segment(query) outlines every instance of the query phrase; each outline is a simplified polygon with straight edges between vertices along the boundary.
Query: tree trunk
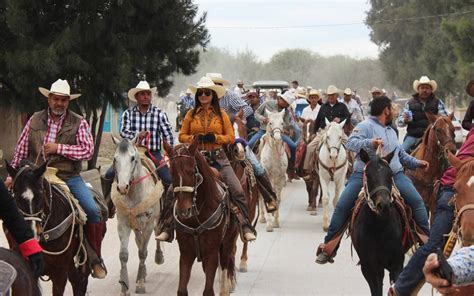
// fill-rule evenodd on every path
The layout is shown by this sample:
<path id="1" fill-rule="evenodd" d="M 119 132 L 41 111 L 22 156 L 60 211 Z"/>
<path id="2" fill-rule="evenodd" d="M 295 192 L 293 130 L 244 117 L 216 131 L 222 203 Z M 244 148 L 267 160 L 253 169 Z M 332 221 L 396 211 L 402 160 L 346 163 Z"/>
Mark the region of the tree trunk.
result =
<path id="1" fill-rule="evenodd" d="M 97 130 L 97 133 L 95 137 L 95 142 L 94 153 L 92 158 L 88 163 L 88 169 L 91 169 L 96 168 L 100 145 L 103 132 L 103 128 L 108 104 L 107 100 L 103 99 L 102 109 L 99 121 L 99 126 Z M 91 129 L 96 132 L 96 127 L 95 126 Z M 95 119 L 95 125 L 98 123 Z M 95 115 L 97 114 L 96 112 Z"/>

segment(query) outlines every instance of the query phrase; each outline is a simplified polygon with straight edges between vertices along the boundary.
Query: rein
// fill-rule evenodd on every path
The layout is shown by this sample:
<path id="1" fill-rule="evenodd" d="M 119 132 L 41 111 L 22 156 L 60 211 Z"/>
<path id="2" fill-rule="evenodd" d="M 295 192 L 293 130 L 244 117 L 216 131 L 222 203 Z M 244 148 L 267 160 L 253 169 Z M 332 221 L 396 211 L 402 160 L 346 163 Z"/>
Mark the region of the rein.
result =
<path id="1" fill-rule="evenodd" d="M 324 164 L 318 156 L 318 162 L 329 174 L 332 182 L 333 180 L 334 182 L 334 176 L 336 172 L 337 171 L 342 168 L 346 165 L 348 161 L 347 155 L 343 163 L 338 166 L 334 163 L 334 165 L 330 167 Z M 328 153 L 332 149 L 336 149 L 338 157 L 342 145 L 342 148 L 346 149 L 342 142 L 340 143 L 339 147 L 330 147 L 327 142 L 327 138 L 325 136 L 325 140 L 323 144 L 327 147 Z"/>
<path id="2" fill-rule="evenodd" d="M 462 216 L 465 212 L 470 211 L 474 211 L 474 204 L 467 204 L 460 209 L 458 210 L 456 206 L 456 215 L 455 220 L 453 224 L 453 231 L 458 236 L 456 237 L 461 238 L 461 242 L 472 244 L 474 241 L 471 240 L 467 241 L 462 239 L 462 235 L 461 234 L 462 230 L 461 225 L 460 226 Z"/>

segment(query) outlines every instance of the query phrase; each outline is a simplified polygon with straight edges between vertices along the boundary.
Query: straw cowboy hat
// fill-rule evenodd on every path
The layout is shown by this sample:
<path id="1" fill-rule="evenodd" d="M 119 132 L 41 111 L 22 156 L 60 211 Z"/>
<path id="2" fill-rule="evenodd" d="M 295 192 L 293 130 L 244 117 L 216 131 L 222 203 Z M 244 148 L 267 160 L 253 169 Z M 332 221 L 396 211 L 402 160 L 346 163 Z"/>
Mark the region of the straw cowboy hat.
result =
<path id="1" fill-rule="evenodd" d="M 382 94 L 382 92 L 379 88 L 374 86 L 370 91 L 371 94 L 375 93 L 379 93 Z"/>
<path id="2" fill-rule="evenodd" d="M 41 94 L 42 94 L 46 97 L 50 96 L 48 95 L 50 94 L 54 94 L 64 96 L 68 96 L 70 100 L 76 99 L 77 98 L 81 96 L 81 94 L 70 94 L 70 87 L 67 81 L 65 80 L 58 79 L 58 80 L 54 82 L 51 86 L 49 90 L 45 88 L 41 87 L 38 88 Z"/>
<path id="3" fill-rule="evenodd" d="M 350 88 L 346 88 L 344 91 L 344 95 L 352 95 L 352 90 Z"/>
<path id="4" fill-rule="evenodd" d="M 418 92 L 418 87 L 423 84 L 430 85 L 432 89 L 432 92 L 435 92 L 437 88 L 437 84 L 435 80 L 430 80 L 429 77 L 425 76 L 421 76 L 420 80 L 415 80 L 413 83 L 413 88 L 415 92 Z"/>
<path id="5" fill-rule="evenodd" d="M 336 94 L 340 94 L 340 90 L 335 86 L 333 85 L 329 85 L 326 92 L 327 95 Z"/>
<path id="6" fill-rule="evenodd" d="M 138 92 L 143 91 L 149 91 L 152 93 L 152 97 L 156 91 L 156 87 L 150 88 L 150 86 L 148 82 L 146 81 L 140 81 L 135 88 L 131 88 L 128 92 L 128 96 L 129 100 L 136 102 L 136 100 L 135 96 Z"/>
<path id="7" fill-rule="evenodd" d="M 281 98 L 291 106 L 294 101 L 295 101 L 295 96 L 288 91 L 282 94 L 278 94 L 278 98 L 279 97 Z"/>
<path id="8" fill-rule="evenodd" d="M 193 94 L 196 94 L 197 90 L 200 89 L 210 89 L 216 92 L 218 98 L 220 98 L 224 96 L 225 92 L 225 88 L 219 85 L 216 85 L 210 77 L 204 76 L 197 82 L 196 86 L 190 85 L 189 88 Z"/>
<path id="9" fill-rule="evenodd" d="M 215 83 L 220 83 L 226 86 L 230 85 L 230 82 L 227 80 L 223 79 L 223 77 L 221 73 L 206 73 L 206 75 L 205 76 L 209 78 Z"/>
<path id="10" fill-rule="evenodd" d="M 295 94 L 296 97 L 307 99 L 306 91 L 305 90 L 301 88 L 302 89 L 296 89 Z"/>

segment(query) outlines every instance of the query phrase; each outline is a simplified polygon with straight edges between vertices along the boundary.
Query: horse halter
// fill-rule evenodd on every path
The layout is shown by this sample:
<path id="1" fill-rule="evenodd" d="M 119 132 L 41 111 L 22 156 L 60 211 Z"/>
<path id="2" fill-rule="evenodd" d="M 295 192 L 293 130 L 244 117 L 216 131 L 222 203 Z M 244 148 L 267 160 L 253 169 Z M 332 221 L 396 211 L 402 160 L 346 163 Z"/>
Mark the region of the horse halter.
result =
<path id="1" fill-rule="evenodd" d="M 280 128 L 272 128 L 271 132 L 271 136 L 274 140 L 275 132 L 279 132 L 281 136 L 283 134 L 283 130 Z"/>
<path id="2" fill-rule="evenodd" d="M 366 174 L 367 164 L 364 168 L 363 182 L 364 194 L 365 199 L 370 208 L 373 212 L 377 212 L 376 206 L 372 198 L 376 193 L 383 191 L 387 192 L 390 197 L 390 203 L 394 202 L 393 201 L 393 197 L 392 192 L 387 186 L 383 185 L 378 186 L 373 189 L 369 191 Z M 388 165 L 390 164 L 384 159 L 381 160 Z M 393 177 L 392 180 L 393 182 Z"/>
<path id="3" fill-rule="evenodd" d="M 437 122 L 443 118 L 444 117 L 438 117 L 432 125 L 431 128 L 432 132 L 433 131 L 437 141 L 438 146 L 442 147 L 443 155 L 446 150 L 446 148 L 445 148 L 447 144 L 451 143 L 455 144 L 455 142 L 453 139 L 449 139 L 443 143 L 440 140 L 436 131 L 436 129 L 435 127 Z"/>

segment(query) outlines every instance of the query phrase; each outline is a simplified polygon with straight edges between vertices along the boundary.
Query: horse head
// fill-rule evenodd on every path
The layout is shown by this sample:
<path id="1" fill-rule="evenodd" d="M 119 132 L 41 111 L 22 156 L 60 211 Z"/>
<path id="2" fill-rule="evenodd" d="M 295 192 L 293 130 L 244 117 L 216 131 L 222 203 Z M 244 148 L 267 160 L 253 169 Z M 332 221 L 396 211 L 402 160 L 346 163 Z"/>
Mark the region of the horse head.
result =
<path id="1" fill-rule="evenodd" d="M 333 122 L 329 122 L 327 118 L 325 118 L 326 124 L 325 134 L 324 138 L 324 142 L 329 150 L 330 158 L 335 164 L 342 144 L 342 137 L 344 132 L 343 128 L 345 124 L 346 120 L 345 120 L 340 123 Z"/>
<path id="2" fill-rule="evenodd" d="M 279 112 L 275 112 L 269 111 L 265 108 L 265 112 L 268 118 L 267 129 L 267 134 L 268 132 L 273 140 L 280 142 L 282 141 L 282 137 L 284 128 L 284 118 L 285 110 L 283 110 Z"/>
<path id="3" fill-rule="evenodd" d="M 140 160 L 140 156 L 138 150 L 134 144 L 136 137 L 131 140 L 124 139 L 120 140 L 114 137 L 113 136 L 113 141 L 116 145 L 116 149 L 114 155 L 113 165 L 115 173 L 115 177 L 117 184 L 117 189 L 121 195 L 127 195 L 133 180 L 138 176 L 139 172 Z"/>
<path id="4" fill-rule="evenodd" d="M 9 174 L 13 179 L 12 187 L 13 195 L 16 201 L 17 206 L 19 210 L 23 215 L 33 231 L 36 238 L 42 233 L 41 223 L 45 214 L 44 212 L 45 202 L 43 175 L 46 170 L 47 162 L 36 168 L 27 164 L 23 164 L 19 169 L 15 169 L 5 160 L 7 170 Z"/>
<path id="5" fill-rule="evenodd" d="M 455 227 L 458 227 L 463 246 L 466 246 L 474 244 L 474 196 L 473 192 L 474 188 L 474 158 L 463 160 L 461 160 L 448 151 L 448 161 L 457 170 L 454 188 L 456 193 L 455 198 L 455 205 L 457 212 Z"/>
<path id="6" fill-rule="evenodd" d="M 245 148 L 248 144 L 244 139 L 240 138 L 236 138 L 234 143 L 231 145 L 230 146 L 230 151 L 235 159 L 241 161 L 245 159 L 246 157 L 246 153 Z"/>
<path id="7" fill-rule="evenodd" d="M 454 154 L 456 153 L 455 136 L 455 129 L 452 123 L 452 120 L 454 116 L 454 113 L 452 113 L 448 116 L 435 115 L 435 114 L 429 112 L 425 112 L 431 125 L 431 130 L 434 132 L 437 142 L 445 153 L 449 151 Z M 448 156 L 445 154 L 446 158 Z"/>
<path id="8" fill-rule="evenodd" d="M 392 198 L 391 194 L 393 183 L 393 175 L 390 164 L 396 150 L 383 157 L 378 153 L 372 157 L 363 149 L 360 150 L 360 159 L 366 163 L 364 173 L 366 177 L 364 187 L 366 200 L 371 209 L 379 216 L 383 215 L 389 208 L 392 202 Z"/>

